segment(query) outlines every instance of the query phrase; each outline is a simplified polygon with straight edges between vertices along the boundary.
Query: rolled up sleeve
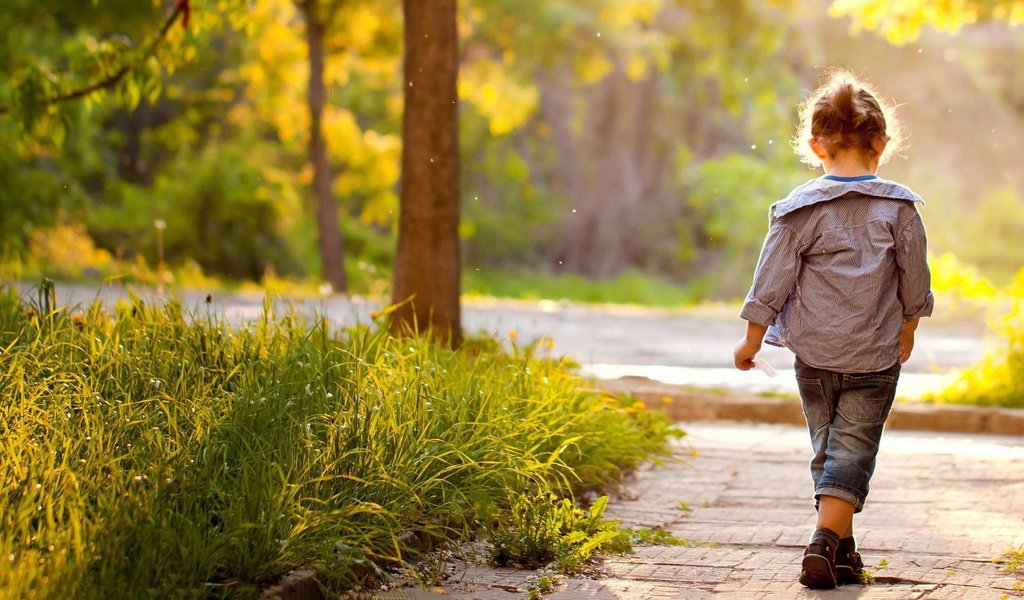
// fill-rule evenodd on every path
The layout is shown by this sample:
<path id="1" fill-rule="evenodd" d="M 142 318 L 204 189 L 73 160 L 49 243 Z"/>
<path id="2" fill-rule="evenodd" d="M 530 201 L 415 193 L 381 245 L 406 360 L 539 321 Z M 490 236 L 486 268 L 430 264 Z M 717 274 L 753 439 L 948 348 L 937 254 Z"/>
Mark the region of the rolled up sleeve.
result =
<path id="1" fill-rule="evenodd" d="M 927 262 L 927 245 L 925 231 L 920 216 L 916 216 L 900 233 L 897 240 L 896 257 L 898 272 L 898 297 L 902 305 L 904 322 L 932 315 L 934 300 L 930 287 L 930 272 Z"/>
<path id="2" fill-rule="evenodd" d="M 750 322 L 766 326 L 770 326 L 774 324 L 796 281 L 800 266 L 800 249 L 798 240 L 795 234 L 789 227 L 776 222 L 771 225 L 762 249 L 755 273 L 753 283 L 740 312 L 740 317 Z"/>

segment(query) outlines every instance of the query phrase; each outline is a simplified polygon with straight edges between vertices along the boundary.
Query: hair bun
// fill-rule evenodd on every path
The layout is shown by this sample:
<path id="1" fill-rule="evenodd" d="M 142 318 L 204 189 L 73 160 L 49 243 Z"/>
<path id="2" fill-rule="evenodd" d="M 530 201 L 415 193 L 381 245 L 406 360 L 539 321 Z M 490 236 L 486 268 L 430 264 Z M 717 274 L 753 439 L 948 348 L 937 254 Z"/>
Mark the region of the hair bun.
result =
<path id="1" fill-rule="evenodd" d="M 844 81 L 840 83 L 832 96 L 831 101 L 832 107 L 839 122 L 844 126 L 851 127 L 855 126 L 858 120 L 854 102 L 855 93 L 852 83 Z"/>

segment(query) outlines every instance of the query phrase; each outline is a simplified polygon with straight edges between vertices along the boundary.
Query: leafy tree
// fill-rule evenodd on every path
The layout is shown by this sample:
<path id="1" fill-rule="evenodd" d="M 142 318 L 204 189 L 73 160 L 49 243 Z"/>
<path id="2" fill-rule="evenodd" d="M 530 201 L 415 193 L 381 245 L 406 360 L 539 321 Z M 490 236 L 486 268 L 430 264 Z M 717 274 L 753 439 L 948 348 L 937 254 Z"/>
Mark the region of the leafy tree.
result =
<path id="1" fill-rule="evenodd" d="M 915 40 L 924 28 L 930 26 L 942 31 L 955 32 L 967 25 L 984 20 L 999 20 L 1017 24 L 1024 23 L 1024 4 L 1017 0 L 974 0 L 967 2 L 952 2 L 940 0 L 915 0 L 895 2 L 884 0 L 834 0 L 829 9 L 835 16 L 852 16 L 856 26 L 881 32 L 893 43 L 904 43 Z"/>
<path id="2" fill-rule="evenodd" d="M 785 19 L 792 3 L 747 1 L 678 3 L 665 0 L 591 0 L 583 3 L 556 0 L 539 5 L 501 0 L 475 0 L 464 13 L 469 23 L 461 88 L 468 105 L 463 123 L 473 116 L 487 119 L 489 127 L 465 126 L 467 156 L 465 169 L 467 216 L 468 250 L 470 259 L 506 263 L 537 255 L 548 269 L 605 278 L 635 268 L 682 276 L 703 239 L 687 232 L 701 228 L 698 216 L 685 201 L 691 181 L 685 174 L 700 162 L 736 152 L 747 153 L 760 142 L 755 158 L 767 162 L 786 144 L 768 145 L 789 138 L 791 117 L 780 97 L 795 98 L 800 92 L 793 66 L 805 60 Z M 763 69 L 764 56 L 772 56 L 777 68 Z M 516 252 L 508 239 L 518 234 L 521 241 Z"/>
<path id="3" fill-rule="evenodd" d="M 347 292 L 348 286 L 344 265 L 341 231 L 338 221 L 338 207 L 332 189 L 332 178 L 323 131 L 323 113 L 326 100 L 326 90 L 324 80 L 325 52 L 325 36 L 344 0 L 295 0 L 305 20 L 309 68 L 307 101 L 310 115 L 309 160 L 313 168 L 313 181 L 312 185 L 319 236 L 319 246 L 324 278 L 337 292 Z"/>
<path id="4" fill-rule="evenodd" d="M 400 64 L 400 13 L 396 4 L 387 0 L 370 0 L 299 3 L 292 0 L 260 0 L 249 15 L 252 20 L 252 54 L 238 69 L 246 83 L 245 120 L 252 126 L 265 126 L 288 153 L 307 156 L 306 167 L 296 170 L 296 185 L 311 185 L 313 198 L 310 209 L 316 216 L 323 266 L 342 267 L 342 255 L 361 261 L 367 258 L 361 251 L 367 243 L 376 246 L 389 236 L 398 202 L 395 190 L 399 174 L 401 91 L 397 80 Z M 319 39 L 321 60 L 310 62 L 317 52 L 309 49 Z M 323 241 L 338 238 L 335 251 L 324 248 Z M 325 94 L 315 111 L 309 103 L 321 93 Z M 314 18 L 314 36 L 311 41 L 308 18 Z M 331 282 L 340 291 L 340 281 Z M 344 253 L 340 245 L 344 236 Z"/>
<path id="5" fill-rule="evenodd" d="M 459 215 L 459 165 L 457 76 L 459 67 L 458 42 L 456 27 L 456 0 L 403 0 L 405 23 L 404 103 L 401 197 L 398 244 L 394 270 L 394 302 L 400 305 L 392 315 L 392 329 L 399 331 L 432 329 L 435 334 L 457 346 L 461 343 Z"/>
<path id="6" fill-rule="evenodd" d="M 2 255 L 6 257 L 24 251 L 26 238 L 34 228 L 54 224 L 60 211 L 72 209 L 84 203 L 84 191 L 74 179 L 53 168 L 69 128 L 83 120 L 86 112 L 74 99 L 95 103 L 108 90 L 114 89 L 119 96 L 136 103 L 159 92 L 158 76 L 163 61 L 170 59 L 186 32 L 175 24 L 188 24 L 189 3 L 178 1 L 164 15 L 155 3 L 112 0 L 104 7 L 65 0 L 39 2 L 32 0 L 11 0 L 0 7 L 0 28 L 6 33 L 0 41 L 0 142 L 6 150 L 0 162 L 0 176 L 4 182 L 1 193 L 0 230 Z M 121 31 L 120 35 L 109 35 L 110 30 Z"/>

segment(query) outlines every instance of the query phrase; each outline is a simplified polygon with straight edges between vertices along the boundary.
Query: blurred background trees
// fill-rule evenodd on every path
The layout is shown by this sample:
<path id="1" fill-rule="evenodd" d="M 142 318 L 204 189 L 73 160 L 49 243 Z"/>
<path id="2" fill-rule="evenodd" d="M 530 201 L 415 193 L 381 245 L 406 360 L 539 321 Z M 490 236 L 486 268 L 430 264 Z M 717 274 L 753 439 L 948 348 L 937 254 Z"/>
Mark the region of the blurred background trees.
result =
<path id="1" fill-rule="evenodd" d="M 979 2 L 977 14 L 951 11 L 945 2 L 889 3 L 859 0 L 829 2 L 668 0 L 463 0 L 458 5 L 463 287 L 487 292 L 497 280 L 571 276 L 598 281 L 639 276 L 685 288 L 690 298 L 733 298 L 744 293 L 766 224 L 766 208 L 797 183 L 816 174 L 800 166 L 790 151 L 796 105 L 827 65 L 847 65 L 898 101 L 911 139 L 905 157 L 885 166 L 882 175 L 907 183 L 928 200 L 925 217 L 935 252 L 951 252 L 999 283 L 1009 282 L 1024 260 L 1012 242 L 1024 233 L 1024 177 L 1015 158 L 1024 152 L 1024 82 L 1017 67 L 1024 53 L 1024 36 L 1003 22 L 1022 18 L 1014 2 Z M 338 290 L 387 295 L 394 256 L 402 143 L 402 11 L 398 0 L 195 0 L 188 28 L 173 26 L 154 54 L 142 52 L 178 2 L 11 0 L 0 5 L 0 26 L 10 33 L 0 43 L 0 141 L 0 236 L 4 276 L 145 277 L 156 260 L 156 220 L 164 221 L 165 254 L 180 284 L 207 276 L 258 281 L 279 278 L 329 282 Z M 45 99 L 107 76 L 127 63 L 134 69 L 111 89 L 74 103 L 46 104 Z"/>

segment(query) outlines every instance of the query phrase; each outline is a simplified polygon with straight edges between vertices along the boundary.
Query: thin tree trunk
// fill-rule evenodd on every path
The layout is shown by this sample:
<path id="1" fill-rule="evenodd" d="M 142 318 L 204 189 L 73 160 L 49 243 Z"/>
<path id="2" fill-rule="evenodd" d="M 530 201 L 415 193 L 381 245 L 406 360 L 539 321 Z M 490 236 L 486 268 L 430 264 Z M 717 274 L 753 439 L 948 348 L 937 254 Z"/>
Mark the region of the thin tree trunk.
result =
<path id="1" fill-rule="evenodd" d="M 456 346 L 461 342 L 459 220 L 459 162 L 457 90 L 458 50 L 456 27 L 456 0 L 403 0 L 405 53 L 404 74 L 405 105 L 403 121 L 402 173 L 398 244 L 394 270 L 393 301 L 402 304 L 392 315 L 391 328 L 398 333 L 412 331 L 419 333 L 430 327 L 434 334 Z"/>
<path id="2" fill-rule="evenodd" d="M 305 15 L 309 61 L 308 101 L 310 116 L 309 159 L 313 167 L 313 190 L 316 220 L 318 228 L 319 246 L 324 278 L 336 292 L 344 293 L 348 291 L 343 252 L 343 245 L 339 222 L 339 210 L 332 191 L 332 179 L 322 127 L 322 116 L 326 98 L 324 79 L 324 24 L 320 2 L 316 0 L 309 0 L 299 5 Z"/>

